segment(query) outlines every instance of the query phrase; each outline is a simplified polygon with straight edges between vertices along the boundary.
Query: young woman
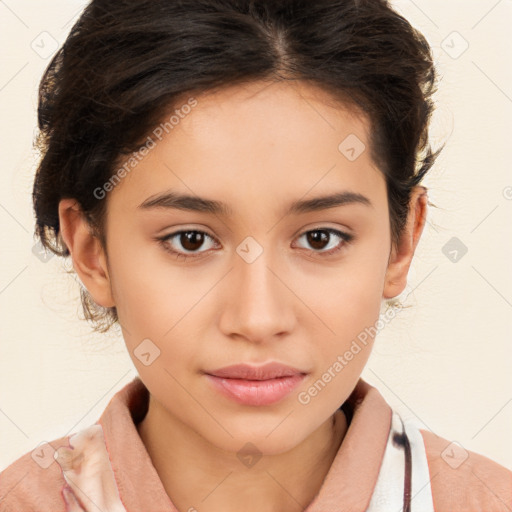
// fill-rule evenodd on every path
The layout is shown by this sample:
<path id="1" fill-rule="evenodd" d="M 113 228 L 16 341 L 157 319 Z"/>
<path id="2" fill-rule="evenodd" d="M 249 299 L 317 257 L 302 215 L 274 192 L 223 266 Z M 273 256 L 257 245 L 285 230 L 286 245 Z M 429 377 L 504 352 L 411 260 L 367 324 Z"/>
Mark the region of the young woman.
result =
<path id="1" fill-rule="evenodd" d="M 401 293 L 427 216 L 427 189 L 420 184 L 441 150 L 432 151 L 427 138 L 436 74 L 426 39 L 383 0 L 238 0 L 122 1 L 92 0 L 41 79 L 39 110 L 41 159 L 33 192 L 38 234 L 44 246 L 71 259 L 82 284 L 84 311 L 104 331 L 117 321 L 139 376 L 114 396 L 96 424 L 45 444 L 14 462 L 0 476 L 0 511 L 288 512 L 365 511 L 512 511 L 512 473 L 497 463 L 406 422 L 360 377 L 370 354 L 379 323 L 395 310 L 380 308 Z"/>

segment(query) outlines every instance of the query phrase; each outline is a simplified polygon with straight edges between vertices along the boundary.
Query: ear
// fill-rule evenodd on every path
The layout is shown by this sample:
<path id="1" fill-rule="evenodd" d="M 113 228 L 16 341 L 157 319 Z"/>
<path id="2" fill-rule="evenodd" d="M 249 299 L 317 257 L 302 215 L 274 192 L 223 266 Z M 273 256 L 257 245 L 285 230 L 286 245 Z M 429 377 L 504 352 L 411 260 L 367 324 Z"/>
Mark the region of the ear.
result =
<path id="1" fill-rule="evenodd" d="M 407 284 L 407 276 L 414 254 L 416 248 L 422 233 L 426 219 L 428 197 L 426 188 L 422 186 L 415 186 L 412 191 L 409 206 L 407 221 L 397 246 L 393 246 L 390 256 L 386 273 L 385 283 L 383 293 L 384 299 L 389 299 L 397 296 L 404 290 Z"/>
<path id="2" fill-rule="evenodd" d="M 106 256 L 99 239 L 91 233 L 91 227 L 76 199 L 65 198 L 59 202 L 59 209 L 60 233 L 66 245 L 70 252 L 74 268 L 81 281 L 97 304 L 104 307 L 112 307 L 116 304 L 113 299 L 108 272 Z"/>

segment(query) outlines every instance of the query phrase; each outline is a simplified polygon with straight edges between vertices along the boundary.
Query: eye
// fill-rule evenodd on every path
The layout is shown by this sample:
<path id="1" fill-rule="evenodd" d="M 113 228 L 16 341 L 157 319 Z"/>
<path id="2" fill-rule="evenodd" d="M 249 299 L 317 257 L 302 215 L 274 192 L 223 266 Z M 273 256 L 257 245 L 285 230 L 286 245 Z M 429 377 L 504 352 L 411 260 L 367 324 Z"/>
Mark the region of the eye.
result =
<path id="1" fill-rule="evenodd" d="M 202 247 L 207 240 L 213 242 L 213 247 L 218 246 L 214 238 L 204 231 L 196 230 L 182 230 L 164 236 L 157 239 L 164 249 L 178 258 L 184 260 L 190 257 L 200 257 L 202 253 L 206 253 L 207 250 L 199 251 L 198 249 Z M 317 228 L 319 229 L 310 230 L 300 235 L 299 239 L 305 237 L 306 241 L 312 248 L 311 252 L 318 253 L 322 255 L 331 255 L 336 253 L 353 240 L 354 236 L 345 232 L 331 228 Z M 322 250 L 330 246 L 329 250 Z"/>
<path id="2" fill-rule="evenodd" d="M 299 239 L 303 237 L 312 248 L 312 252 L 317 252 L 323 255 L 331 255 L 336 253 L 353 240 L 354 236 L 345 232 L 331 228 L 320 228 L 308 231 L 300 235 Z M 321 250 L 327 247 L 330 250 Z"/>
<path id="3" fill-rule="evenodd" d="M 190 256 L 194 257 L 208 251 L 198 251 L 199 248 L 204 245 L 206 239 L 207 240 L 214 241 L 213 237 L 205 232 L 197 230 L 182 230 L 170 234 L 160 238 L 158 240 L 165 250 L 175 255 L 179 258 L 186 259 Z"/>

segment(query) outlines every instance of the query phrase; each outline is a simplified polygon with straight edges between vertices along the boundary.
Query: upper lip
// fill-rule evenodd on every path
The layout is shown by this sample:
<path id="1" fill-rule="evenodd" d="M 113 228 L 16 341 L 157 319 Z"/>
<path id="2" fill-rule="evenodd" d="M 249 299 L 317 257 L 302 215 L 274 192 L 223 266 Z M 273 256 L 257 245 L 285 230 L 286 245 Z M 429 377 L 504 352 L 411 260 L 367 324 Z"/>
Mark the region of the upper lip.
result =
<path id="1" fill-rule="evenodd" d="M 271 362 L 260 366 L 253 366 L 245 364 L 237 364 L 205 372 L 207 374 L 219 377 L 252 380 L 264 380 L 300 374 L 305 374 L 305 372 L 287 365 L 275 362 Z"/>

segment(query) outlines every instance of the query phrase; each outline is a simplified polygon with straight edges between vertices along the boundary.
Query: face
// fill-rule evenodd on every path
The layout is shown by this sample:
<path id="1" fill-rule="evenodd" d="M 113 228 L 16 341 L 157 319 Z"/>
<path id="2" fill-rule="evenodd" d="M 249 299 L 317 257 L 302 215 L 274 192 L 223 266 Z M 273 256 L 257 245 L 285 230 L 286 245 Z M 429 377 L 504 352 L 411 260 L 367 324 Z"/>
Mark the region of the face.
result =
<path id="1" fill-rule="evenodd" d="M 353 390 L 369 356 L 373 339 L 361 340 L 361 333 L 376 323 L 380 312 L 391 246 L 385 178 L 370 158 L 367 120 L 346 107 L 334 104 L 322 91 L 304 83 L 270 84 L 259 82 L 194 97 L 198 103 L 168 129 L 140 161 L 109 194 L 106 227 L 109 284 L 129 353 L 160 414 L 225 450 L 237 451 L 249 440 L 263 453 L 279 453 L 294 447 L 326 422 Z M 299 369 L 302 375 L 289 392 L 277 401 L 255 405 L 224 395 L 205 373 L 234 364 L 260 365 L 274 361 Z M 206 202 L 156 200 L 170 193 L 222 203 L 223 208 L 204 207 Z M 321 202 L 314 199 L 336 194 L 342 201 Z"/>

